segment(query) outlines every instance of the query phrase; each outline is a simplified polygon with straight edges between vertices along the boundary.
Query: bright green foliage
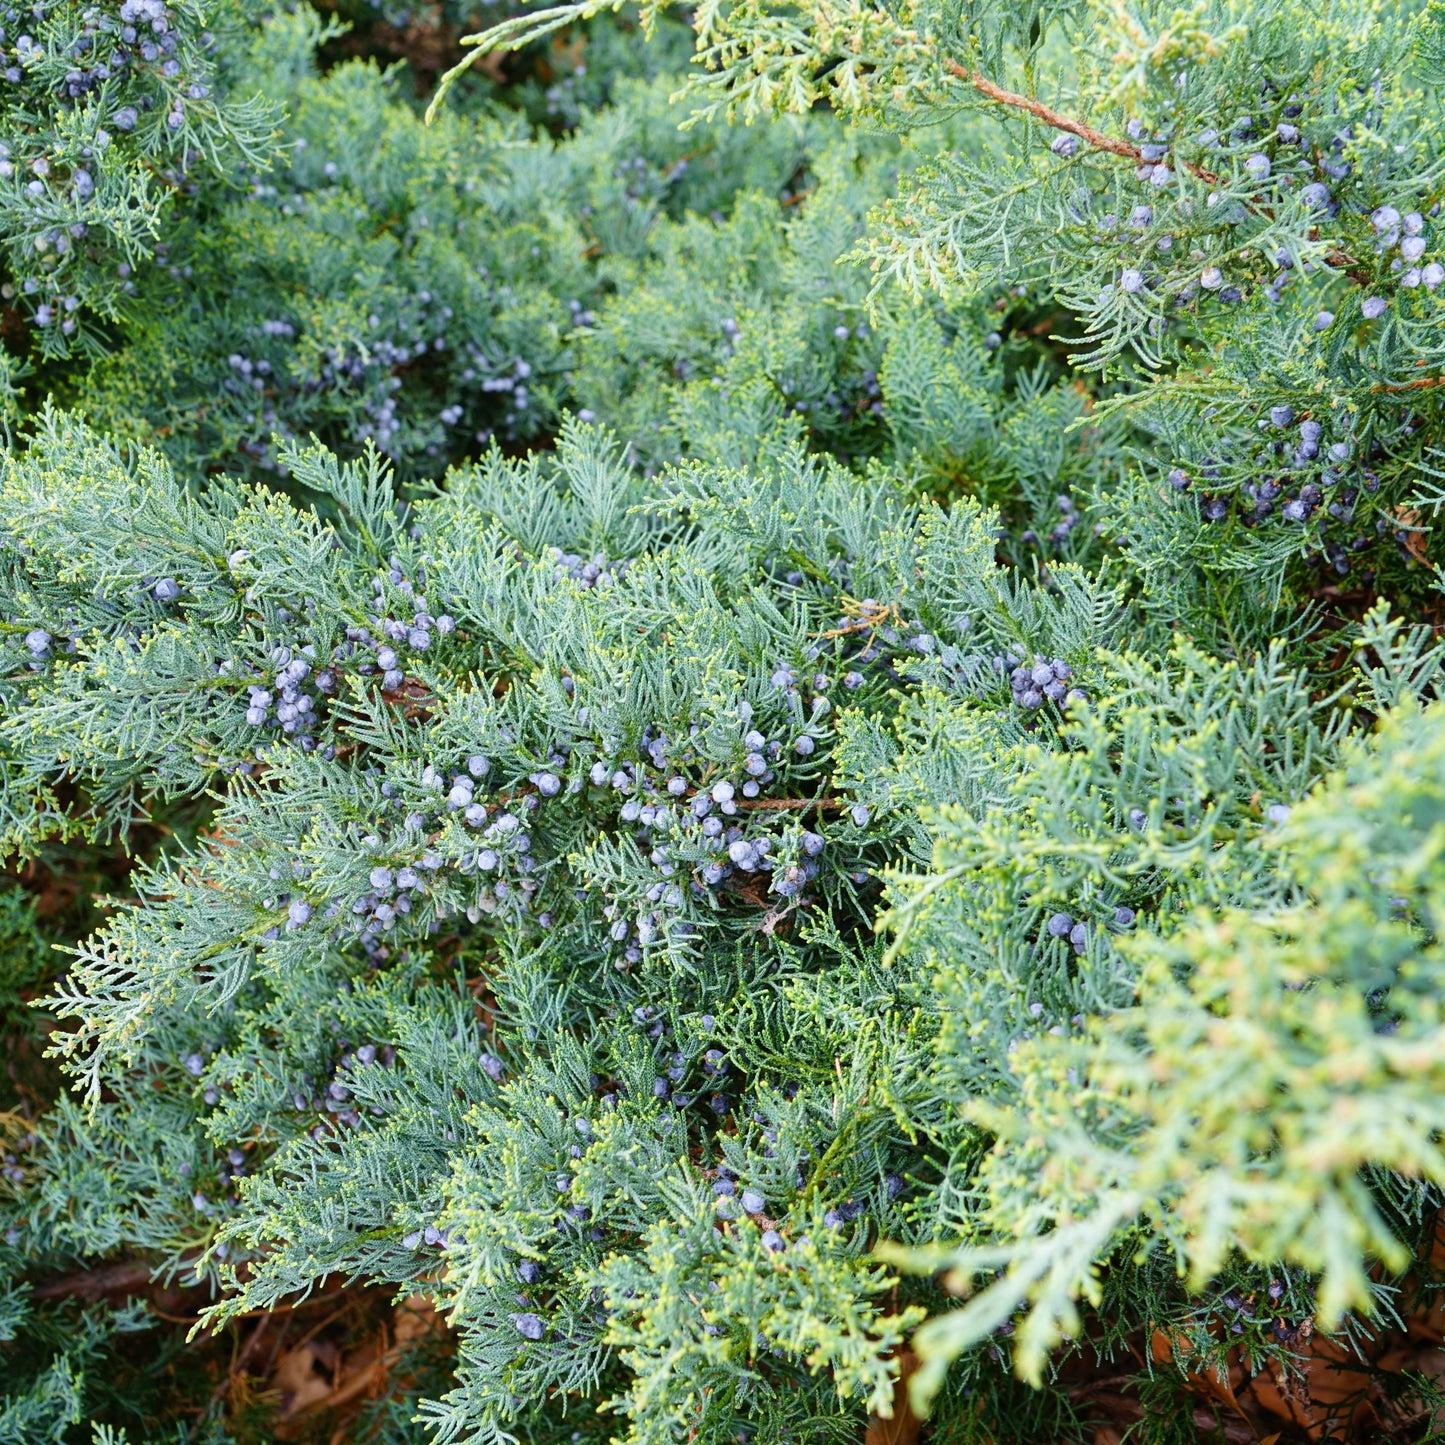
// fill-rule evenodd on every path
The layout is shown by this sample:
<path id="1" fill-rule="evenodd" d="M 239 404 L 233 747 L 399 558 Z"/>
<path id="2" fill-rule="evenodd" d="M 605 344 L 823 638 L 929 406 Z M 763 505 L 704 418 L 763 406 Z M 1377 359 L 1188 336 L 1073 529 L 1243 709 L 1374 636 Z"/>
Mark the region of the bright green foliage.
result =
<path id="1" fill-rule="evenodd" d="M 998 1282 L 919 1337 L 926 1355 L 944 1359 L 1030 1305 L 1016 1345 L 1020 1367 L 1037 1379 L 1047 1347 L 1078 1329 L 1077 1295 L 1099 1299 L 1101 1261 L 1160 1252 L 1202 1290 L 1239 1254 L 1264 1266 L 1291 1265 L 1319 1279 L 1318 1317 L 1330 1327 L 1347 1307 L 1370 1309 L 1373 1287 L 1360 1265 L 1371 1256 L 1403 1269 L 1409 1259 L 1360 1170 L 1368 1164 L 1441 1183 L 1443 1162 L 1435 1147 L 1440 1046 L 1436 931 L 1445 829 L 1440 810 L 1441 709 L 1402 705 L 1377 739 L 1351 743 L 1326 783 L 1264 830 L 1248 817 L 1273 799 L 1297 797 L 1301 782 L 1337 755 L 1335 741 L 1311 727 L 1309 701 L 1273 667 L 1207 677 L 1194 657 L 1164 697 L 1136 665 L 1123 668 L 1118 699 L 1104 700 L 1075 733 L 1076 750 L 1044 761 L 1003 807 L 940 816 L 934 877 L 904 886 L 896 915 L 911 948 L 925 948 L 957 1022 L 945 1038 L 963 1112 L 995 1139 L 975 1181 L 985 1200 L 967 1232 L 978 1242 L 934 1258 L 959 1270 L 961 1280 L 1007 1266 Z M 1062 981 L 1037 953 L 1039 911 L 1063 910 L 1101 930 L 1077 961 L 1075 977 Z M 1003 1075 L 982 1020 L 1006 1018 L 1020 1033 Z M 1163 761 L 1138 746 L 1183 713 L 1194 721 Z M 1263 738 L 1293 712 L 1294 757 L 1269 751 Z M 1121 930 L 1112 912 L 1122 901 L 1140 920 Z M 1126 817 L 1135 800 L 1150 800 L 1145 818 Z"/>

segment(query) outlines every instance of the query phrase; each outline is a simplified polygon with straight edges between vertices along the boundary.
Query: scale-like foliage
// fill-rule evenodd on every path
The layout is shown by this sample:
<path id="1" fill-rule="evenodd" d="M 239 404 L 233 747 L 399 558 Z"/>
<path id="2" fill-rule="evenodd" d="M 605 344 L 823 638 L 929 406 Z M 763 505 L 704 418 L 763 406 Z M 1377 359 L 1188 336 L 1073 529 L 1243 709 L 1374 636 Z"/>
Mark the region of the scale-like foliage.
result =
<path id="1" fill-rule="evenodd" d="M 63 1440 L 138 1426 L 103 1387 L 138 1315 L 64 1305 L 30 1284 L 95 1261 L 140 1256 L 222 1332 L 346 1281 L 437 1306 L 451 1353 L 356 1426 L 397 1441 L 847 1441 L 912 1393 L 936 1441 L 1090 1439 L 1085 1363 L 1148 1351 L 1153 1373 L 1133 1387 L 1159 1440 L 1191 1431 L 1190 1382 L 1238 1357 L 1284 1372 L 1313 1329 L 1355 1342 L 1390 1303 L 1441 1201 L 1442 647 L 1430 524 L 1440 496 L 1440 5 L 1068 4 L 700 6 L 691 14 L 702 64 L 683 95 L 591 1 L 503 18 L 481 47 L 530 47 L 515 110 L 455 88 L 428 128 L 400 75 L 334 53 L 340 38 L 306 7 L 214 31 L 215 91 L 229 120 L 169 215 L 162 264 L 136 269 L 128 305 L 81 298 L 69 360 L 23 307 L 6 324 L 43 363 L 0 376 L 20 429 L 0 465 L 0 839 L 37 901 L 4 894 L 0 1010 L 28 1068 L 49 939 L 69 942 L 48 994 L 51 1051 L 76 1087 L 50 1105 L 19 1071 L 0 1173 L 0 1344 L 16 1362 L 0 1435 Z M 253 1423 L 208 1382 L 196 1432 L 250 1442 Z M 57 902 L 65 869 L 100 895 L 84 907 Z M 124 100 L 113 77 L 61 119 Z"/>

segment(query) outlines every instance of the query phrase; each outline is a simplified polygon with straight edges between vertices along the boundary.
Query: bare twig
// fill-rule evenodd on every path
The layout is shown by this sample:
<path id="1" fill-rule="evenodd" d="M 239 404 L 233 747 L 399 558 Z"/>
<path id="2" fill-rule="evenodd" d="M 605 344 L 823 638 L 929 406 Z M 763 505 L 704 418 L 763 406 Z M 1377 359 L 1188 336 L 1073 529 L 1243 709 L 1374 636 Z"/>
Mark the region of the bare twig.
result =
<path id="1" fill-rule="evenodd" d="M 945 59 L 944 66 L 949 73 L 971 85 L 981 94 L 999 104 L 1024 110 L 1051 127 L 1075 135 L 1093 147 L 1139 163 L 1145 161 L 1141 149 L 1129 141 L 1114 138 L 1082 122 L 1072 119 L 1034 99 L 1002 88 L 976 70 L 972 70 L 951 59 Z M 1218 184 L 1219 175 L 1186 160 L 1183 165 L 1193 174 L 1210 185 Z"/>
<path id="2" fill-rule="evenodd" d="M 1408 382 L 1398 383 L 1379 383 L 1371 389 L 1376 392 L 1399 392 L 1445 386 L 1445 376 L 1432 376 L 1419 378 Z"/>
<path id="3" fill-rule="evenodd" d="M 1128 141 L 1112 137 L 1082 122 L 1072 119 L 1034 99 L 1002 88 L 977 71 L 968 68 L 951 58 L 944 61 L 944 68 L 951 74 L 969 84 L 981 94 L 999 104 L 1024 110 L 1051 127 L 1075 135 L 1096 149 L 1140 163 L 1145 159 L 1140 148 Z M 1335 249 L 1325 256 L 1328 264 L 1347 275 L 1362 287 L 1373 283 L 1370 274 L 1348 253 Z M 1207 185 L 1216 186 L 1221 181 L 1218 174 L 1190 160 L 1176 162 Z M 1249 210 L 1262 214 L 1270 214 L 1266 208 L 1250 205 Z"/>
<path id="4" fill-rule="evenodd" d="M 152 1282 L 152 1266 L 142 1261 L 122 1261 L 95 1269 L 80 1271 L 36 1284 L 32 1293 L 35 1299 L 50 1299 L 77 1296 L 85 1299 L 96 1300 L 107 1294 L 140 1292 Z"/>

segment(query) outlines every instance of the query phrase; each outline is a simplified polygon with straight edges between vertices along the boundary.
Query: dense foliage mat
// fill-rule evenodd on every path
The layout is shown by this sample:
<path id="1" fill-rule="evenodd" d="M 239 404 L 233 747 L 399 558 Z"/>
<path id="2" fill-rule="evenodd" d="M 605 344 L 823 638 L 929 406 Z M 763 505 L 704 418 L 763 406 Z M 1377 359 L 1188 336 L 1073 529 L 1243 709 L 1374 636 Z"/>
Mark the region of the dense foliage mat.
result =
<path id="1" fill-rule="evenodd" d="M 704 6 L 681 18 L 587 3 L 499 16 L 126 4 L 5 11 L 1 97 L 0 818 L 0 1017 L 10 1058 L 0 1123 L 0 1440 L 795 1441 L 1424 1440 L 1440 1429 L 1439 1213 L 1445 1178 L 1445 671 L 1435 519 L 1442 497 L 1445 7 L 1430 3 L 972 4 Z"/>

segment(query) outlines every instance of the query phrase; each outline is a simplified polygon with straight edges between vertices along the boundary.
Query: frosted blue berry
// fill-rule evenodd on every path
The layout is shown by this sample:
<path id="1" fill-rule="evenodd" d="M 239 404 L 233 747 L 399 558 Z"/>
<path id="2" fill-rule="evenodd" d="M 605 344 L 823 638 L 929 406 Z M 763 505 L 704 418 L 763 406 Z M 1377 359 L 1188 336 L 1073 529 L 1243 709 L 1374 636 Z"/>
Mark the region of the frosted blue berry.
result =
<path id="1" fill-rule="evenodd" d="M 760 1192 L 750 1189 L 744 1189 L 740 1197 L 741 1206 L 748 1215 L 755 1215 L 763 1213 L 766 1208 L 766 1199 Z"/>
<path id="2" fill-rule="evenodd" d="M 1068 936 L 1074 925 L 1072 917 L 1066 913 L 1056 912 L 1048 919 L 1046 927 L 1048 932 L 1052 937 L 1061 938 Z"/>
<path id="3" fill-rule="evenodd" d="M 1148 819 L 1147 814 L 1141 809 L 1136 808 L 1129 810 L 1128 819 L 1131 826 L 1138 830 L 1142 830 L 1147 825 Z"/>
<path id="4" fill-rule="evenodd" d="M 1311 182 L 1301 189 L 1300 198 L 1305 205 L 1314 210 L 1324 210 L 1331 204 L 1332 195 L 1328 187 L 1321 182 Z"/>
<path id="5" fill-rule="evenodd" d="M 400 688 L 405 680 L 404 672 L 400 669 L 393 669 L 386 672 L 383 677 L 383 688 L 388 691 L 394 691 Z"/>
<path id="6" fill-rule="evenodd" d="M 1431 262 L 1422 270 L 1422 277 L 1425 287 L 1432 291 L 1438 288 L 1445 280 L 1445 266 L 1438 262 Z"/>
<path id="7" fill-rule="evenodd" d="M 785 1247 L 785 1243 L 781 1235 L 776 1230 L 768 1229 L 761 1236 L 761 1242 L 765 1248 L 771 1252 L 781 1252 Z"/>
<path id="8" fill-rule="evenodd" d="M 1283 428 L 1289 426 L 1295 417 L 1294 409 L 1288 405 L 1277 405 L 1270 409 L 1269 418 L 1272 425 L 1277 428 Z"/>
<path id="9" fill-rule="evenodd" d="M 539 1316 L 534 1313 L 518 1313 L 510 1316 L 515 1327 L 524 1338 L 530 1341 L 540 1341 L 545 1333 L 545 1325 Z"/>
<path id="10" fill-rule="evenodd" d="M 1325 331 L 1333 322 L 1335 318 L 1334 313 L 1327 310 L 1321 310 L 1316 315 L 1313 325 L 1315 332 Z"/>
<path id="11" fill-rule="evenodd" d="M 1291 814 L 1291 809 L 1288 805 L 1277 803 L 1269 806 L 1266 814 L 1268 821 L 1274 824 L 1281 824 L 1288 820 Z"/>
<path id="12" fill-rule="evenodd" d="M 1400 224 L 1401 216 L 1396 208 L 1387 205 L 1376 209 L 1370 217 L 1372 225 L 1376 231 L 1382 233 L 1392 230 Z"/>
<path id="13" fill-rule="evenodd" d="M 811 755 L 815 749 L 815 743 L 813 738 L 805 734 L 797 737 L 793 744 L 794 752 L 801 756 Z"/>
<path id="14" fill-rule="evenodd" d="M 1271 163 L 1268 157 L 1262 153 L 1254 153 L 1247 158 L 1244 163 L 1244 168 L 1246 172 L 1257 180 L 1261 180 L 1269 176 L 1271 169 Z"/>
<path id="15" fill-rule="evenodd" d="M 1081 950 L 1087 945 L 1087 927 L 1082 923 L 1075 923 L 1069 933 L 1069 940 L 1076 950 Z"/>
<path id="16" fill-rule="evenodd" d="M 1361 314 L 1368 320 L 1377 319 L 1384 314 L 1387 309 L 1388 303 L 1385 297 L 1376 296 L 1366 298 L 1361 305 Z"/>
<path id="17" fill-rule="evenodd" d="M 287 910 L 288 928 L 299 928 L 312 918 L 312 906 L 306 899 L 297 898 L 290 903 Z"/>
<path id="18" fill-rule="evenodd" d="M 39 658 L 43 657 L 48 653 L 52 640 L 51 635 L 46 630 L 37 628 L 28 632 L 24 640 L 27 651 L 33 656 Z"/>
<path id="19" fill-rule="evenodd" d="M 420 651 L 429 648 L 431 641 L 431 632 L 425 628 L 415 627 L 407 631 L 407 643 L 414 650 Z"/>
<path id="20" fill-rule="evenodd" d="M 1113 919 L 1115 925 L 1122 928 L 1132 925 L 1136 917 L 1135 910 L 1127 906 L 1121 905 L 1114 908 Z"/>
<path id="21" fill-rule="evenodd" d="M 859 803 L 852 806 L 850 814 L 856 826 L 863 827 L 867 825 L 871 817 L 871 811 L 866 805 Z"/>
<path id="22" fill-rule="evenodd" d="M 1077 137 L 1071 134 L 1065 133 L 1056 137 L 1051 144 L 1051 149 L 1054 154 L 1063 158 L 1072 157 L 1077 151 L 1079 142 Z"/>
<path id="23" fill-rule="evenodd" d="M 191 1075 L 197 1077 L 204 1071 L 204 1059 L 199 1053 L 191 1053 L 184 1058 L 184 1066 Z"/>
<path id="24" fill-rule="evenodd" d="M 167 603 L 175 601 L 179 597 L 181 589 L 178 583 L 170 577 L 163 577 L 157 581 L 152 589 L 152 593 L 156 600 Z"/>
<path id="25" fill-rule="evenodd" d="M 390 888 L 393 882 L 393 875 L 392 870 L 384 865 L 378 865 L 371 870 L 369 877 L 369 881 L 372 888 L 380 891 Z"/>
<path id="26" fill-rule="evenodd" d="M 825 846 L 825 840 L 822 835 L 814 832 L 805 831 L 802 836 L 802 846 L 804 853 L 811 857 L 815 857 L 822 852 Z"/>
<path id="27" fill-rule="evenodd" d="M 561 781 L 554 773 L 544 772 L 535 776 L 535 782 L 539 793 L 545 797 L 552 797 L 558 794 L 562 786 Z"/>
<path id="28" fill-rule="evenodd" d="M 1142 272 L 1135 268 L 1127 268 L 1121 273 L 1120 282 L 1121 289 L 1127 293 L 1134 294 L 1143 289 L 1144 279 Z"/>

